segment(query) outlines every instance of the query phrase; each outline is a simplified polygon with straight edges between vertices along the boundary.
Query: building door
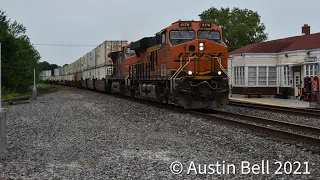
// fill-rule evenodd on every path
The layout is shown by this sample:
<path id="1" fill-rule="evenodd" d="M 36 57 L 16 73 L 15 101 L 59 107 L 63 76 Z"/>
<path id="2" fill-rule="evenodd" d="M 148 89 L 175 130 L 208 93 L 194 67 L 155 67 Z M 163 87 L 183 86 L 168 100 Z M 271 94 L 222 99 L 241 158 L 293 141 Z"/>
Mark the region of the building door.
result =
<path id="1" fill-rule="evenodd" d="M 298 96 L 298 91 L 300 87 L 300 80 L 301 82 L 300 77 L 300 72 L 294 72 L 294 84 L 295 92 L 295 96 Z"/>

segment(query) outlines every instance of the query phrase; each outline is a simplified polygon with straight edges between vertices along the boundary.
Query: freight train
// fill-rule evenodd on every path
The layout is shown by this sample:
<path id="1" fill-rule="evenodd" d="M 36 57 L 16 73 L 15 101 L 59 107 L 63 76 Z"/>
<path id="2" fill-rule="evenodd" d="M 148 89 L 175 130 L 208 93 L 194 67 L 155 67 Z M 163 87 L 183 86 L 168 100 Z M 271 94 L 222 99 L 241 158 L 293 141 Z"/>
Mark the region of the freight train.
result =
<path id="1" fill-rule="evenodd" d="M 129 43 L 126 41 L 106 41 L 73 63 L 61 68 L 55 69 L 52 77 L 42 76 L 42 79 L 47 80 L 51 83 L 95 90 L 110 93 L 115 93 L 142 99 L 175 105 L 188 109 L 214 109 L 229 103 L 229 91 L 227 67 L 228 49 L 227 45 L 223 41 L 221 28 L 215 24 L 209 22 L 197 21 L 177 21 L 157 33 L 152 37 L 145 37 L 137 41 Z M 40 74 L 48 74 L 45 71 Z"/>

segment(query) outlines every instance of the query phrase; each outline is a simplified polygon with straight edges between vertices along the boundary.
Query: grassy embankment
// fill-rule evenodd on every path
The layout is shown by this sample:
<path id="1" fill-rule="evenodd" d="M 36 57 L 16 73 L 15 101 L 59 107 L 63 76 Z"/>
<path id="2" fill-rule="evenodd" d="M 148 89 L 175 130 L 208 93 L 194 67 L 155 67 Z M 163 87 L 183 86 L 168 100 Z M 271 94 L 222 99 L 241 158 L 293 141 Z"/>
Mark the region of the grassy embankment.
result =
<path id="1" fill-rule="evenodd" d="M 56 92 L 62 90 L 61 88 L 56 87 L 49 84 L 39 83 L 40 84 L 36 84 L 36 86 L 38 94 L 39 95 L 43 94 Z M 16 97 L 25 96 L 31 96 L 32 92 L 33 86 L 30 86 L 28 92 L 24 93 L 8 92 L 3 92 L 2 95 L 2 99 L 8 99 Z"/>

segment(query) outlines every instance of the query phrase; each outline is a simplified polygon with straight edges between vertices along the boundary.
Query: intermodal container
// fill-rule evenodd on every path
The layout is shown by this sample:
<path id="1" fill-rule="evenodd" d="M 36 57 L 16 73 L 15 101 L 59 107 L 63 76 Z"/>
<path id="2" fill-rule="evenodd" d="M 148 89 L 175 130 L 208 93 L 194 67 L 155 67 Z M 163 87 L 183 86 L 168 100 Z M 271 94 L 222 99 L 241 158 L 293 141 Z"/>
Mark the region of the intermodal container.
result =
<path id="1" fill-rule="evenodd" d="M 76 73 L 82 72 L 81 71 L 81 58 L 79 58 L 76 62 Z"/>
<path id="2" fill-rule="evenodd" d="M 85 80 L 89 78 L 88 73 L 89 75 L 89 71 L 83 71 L 82 74 L 82 79 Z"/>
<path id="3" fill-rule="evenodd" d="M 84 55 L 82 61 L 82 71 L 86 71 L 88 68 L 88 53 Z"/>
<path id="4" fill-rule="evenodd" d="M 91 69 L 89 70 L 88 71 L 88 75 L 89 77 L 87 78 L 91 79 L 96 78 L 95 75 L 95 69 Z"/>
<path id="5" fill-rule="evenodd" d="M 62 75 L 65 76 L 67 75 L 67 70 L 68 66 L 67 65 L 63 67 Z M 64 78 L 63 80 L 65 80 Z"/>
<path id="6" fill-rule="evenodd" d="M 106 65 L 108 60 L 110 61 L 111 60 L 108 56 L 108 54 L 112 52 L 121 51 L 123 46 L 126 46 L 128 43 L 128 41 L 125 41 L 120 40 L 116 41 L 105 41 L 98 46 L 97 45 L 96 52 L 96 67 L 101 67 Z"/>
<path id="7" fill-rule="evenodd" d="M 55 68 L 57 69 L 54 69 L 54 75 L 55 77 L 59 76 L 59 68 Z"/>
<path id="8" fill-rule="evenodd" d="M 77 81 L 79 81 L 83 79 L 82 76 L 82 72 L 78 72 L 77 75 Z"/>
<path id="9" fill-rule="evenodd" d="M 95 67 L 96 61 L 95 50 L 93 50 L 89 52 L 88 55 L 88 70 L 96 68 Z"/>
<path id="10" fill-rule="evenodd" d="M 47 77 L 51 76 L 51 70 L 46 70 L 46 74 L 45 72 L 46 76 Z"/>
<path id="11" fill-rule="evenodd" d="M 62 76 L 63 74 L 63 67 L 60 67 L 59 70 L 59 76 Z"/>
<path id="12" fill-rule="evenodd" d="M 98 67 L 100 68 L 96 68 L 96 72 L 95 75 L 96 79 L 100 80 L 104 78 L 105 78 L 106 74 L 106 67 Z"/>

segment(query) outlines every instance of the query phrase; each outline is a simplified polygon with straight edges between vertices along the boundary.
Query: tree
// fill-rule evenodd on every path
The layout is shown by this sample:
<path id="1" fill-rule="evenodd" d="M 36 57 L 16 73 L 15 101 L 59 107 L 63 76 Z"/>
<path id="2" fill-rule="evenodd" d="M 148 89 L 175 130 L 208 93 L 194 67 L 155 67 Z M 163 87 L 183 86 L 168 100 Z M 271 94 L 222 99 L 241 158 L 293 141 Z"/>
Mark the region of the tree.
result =
<path id="1" fill-rule="evenodd" d="M 55 64 L 51 64 L 46 61 L 42 62 L 41 63 L 40 61 L 39 66 L 40 71 L 49 70 L 53 70 L 60 67 L 61 66 L 59 66 Z"/>
<path id="2" fill-rule="evenodd" d="M 29 38 L 26 34 L 26 28 L 21 24 L 15 21 L 12 23 L 8 19 L 4 12 L 0 10 L 0 41 L 2 44 L 2 52 L 1 56 L 2 60 L 2 85 L 5 91 L 26 92 L 33 81 L 33 69 L 37 69 L 38 73 L 38 62 L 41 57 L 37 50 L 32 45 Z"/>
<path id="3" fill-rule="evenodd" d="M 245 9 L 233 8 L 232 10 L 229 8 L 223 8 L 219 9 L 212 7 L 207 10 L 203 11 L 199 16 L 202 21 L 209 21 L 221 27 L 222 29 L 222 36 L 224 41 L 228 47 L 230 52 L 237 49 L 249 44 L 257 43 L 262 42 L 268 39 L 268 34 L 264 32 L 266 28 L 264 24 L 261 22 L 259 13 L 251 10 Z"/>

